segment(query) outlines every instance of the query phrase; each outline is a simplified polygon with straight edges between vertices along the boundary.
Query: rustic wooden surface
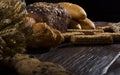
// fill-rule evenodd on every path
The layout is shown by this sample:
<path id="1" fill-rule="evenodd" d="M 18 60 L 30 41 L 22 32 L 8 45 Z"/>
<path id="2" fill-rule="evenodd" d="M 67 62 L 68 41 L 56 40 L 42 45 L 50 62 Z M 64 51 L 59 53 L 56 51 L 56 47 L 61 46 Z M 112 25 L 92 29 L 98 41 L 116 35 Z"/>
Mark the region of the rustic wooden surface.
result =
<path id="1" fill-rule="evenodd" d="M 117 60 L 120 55 L 120 45 L 118 44 L 109 45 L 89 46 L 78 46 L 70 45 L 71 44 L 58 48 L 54 49 L 47 53 L 43 54 L 38 58 L 43 61 L 48 61 L 56 63 L 61 65 L 65 67 L 66 69 L 71 71 L 77 74 L 78 75 L 102 75 L 104 74 L 107 67 L 110 67 L 110 63 L 114 61 L 112 60 Z M 119 64 L 116 66 L 119 66 L 120 69 L 120 61 Z"/>

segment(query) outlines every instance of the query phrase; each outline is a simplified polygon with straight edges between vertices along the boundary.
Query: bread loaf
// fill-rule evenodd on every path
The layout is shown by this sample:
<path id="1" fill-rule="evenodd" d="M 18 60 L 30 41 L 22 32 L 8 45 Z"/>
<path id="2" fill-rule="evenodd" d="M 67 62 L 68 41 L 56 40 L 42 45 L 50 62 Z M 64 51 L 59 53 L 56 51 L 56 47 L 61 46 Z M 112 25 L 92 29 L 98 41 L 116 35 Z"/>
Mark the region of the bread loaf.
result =
<path id="1" fill-rule="evenodd" d="M 27 47 L 30 48 L 37 48 L 41 47 L 44 48 L 50 48 L 55 46 L 61 43 L 64 39 L 64 38 L 61 33 L 60 31 L 50 28 L 46 23 L 40 22 L 42 23 L 37 23 L 33 25 L 32 29 L 33 33 L 33 35 L 31 35 L 28 42 L 27 43 Z"/>
<path id="2" fill-rule="evenodd" d="M 52 3 L 40 2 L 36 2 L 32 4 L 31 4 L 26 7 L 29 14 L 29 16 L 33 17 L 37 22 L 46 22 L 50 27 L 60 30 L 61 32 L 65 32 L 67 28 L 70 21 L 70 16 L 68 12 L 67 12 L 65 8 L 62 7 L 57 4 Z"/>

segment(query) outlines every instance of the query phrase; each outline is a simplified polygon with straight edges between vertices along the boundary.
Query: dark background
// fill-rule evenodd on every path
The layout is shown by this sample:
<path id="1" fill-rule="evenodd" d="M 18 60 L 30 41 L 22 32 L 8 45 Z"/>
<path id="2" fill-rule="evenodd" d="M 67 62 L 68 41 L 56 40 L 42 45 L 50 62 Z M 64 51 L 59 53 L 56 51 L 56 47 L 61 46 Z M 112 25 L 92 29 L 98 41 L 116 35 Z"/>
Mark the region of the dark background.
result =
<path id="1" fill-rule="evenodd" d="M 26 3 L 29 4 L 37 1 L 41 1 L 42 3 L 42 1 L 46 2 L 44 1 L 49 2 L 63 2 L 61 1 L 71 2 L 79 5 L 83 7 L 87 13 L 88 17 L 89 18 L 94 21 L 100 21 L 115 22 L 119 22 L 120 20 L 120 1 L 118 0 L 71 0 L 73 1 L 67 0 L 26 0 Z"/>

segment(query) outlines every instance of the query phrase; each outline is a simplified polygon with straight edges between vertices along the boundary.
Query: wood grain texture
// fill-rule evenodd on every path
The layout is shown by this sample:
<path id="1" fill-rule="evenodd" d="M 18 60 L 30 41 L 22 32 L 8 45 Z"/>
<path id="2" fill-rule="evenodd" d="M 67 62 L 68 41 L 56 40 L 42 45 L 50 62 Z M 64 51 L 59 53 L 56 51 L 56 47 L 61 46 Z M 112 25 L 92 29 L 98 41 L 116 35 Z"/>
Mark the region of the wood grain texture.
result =
<path id="1" fill-rule="evenodd" d="M 109 45 L 89 46 L 79 46 L 69 45 L 71 44 L 61 47 L 53 49 L 49 52 L 41 55 L 39 58 L 40 60 L 44 61 L 48 61 L 53 62 L 59 64 L 63 66 L 68 70 L 72 71 L 73 72 L 77 74 L 75 75 L 102 75 L 107 72 L 104 71 L 107 71 L 107 67 L 109 68 L 115 61 L 116 60 L 119 58 L 120 54 L 120 45 L 118 44 Z"/>

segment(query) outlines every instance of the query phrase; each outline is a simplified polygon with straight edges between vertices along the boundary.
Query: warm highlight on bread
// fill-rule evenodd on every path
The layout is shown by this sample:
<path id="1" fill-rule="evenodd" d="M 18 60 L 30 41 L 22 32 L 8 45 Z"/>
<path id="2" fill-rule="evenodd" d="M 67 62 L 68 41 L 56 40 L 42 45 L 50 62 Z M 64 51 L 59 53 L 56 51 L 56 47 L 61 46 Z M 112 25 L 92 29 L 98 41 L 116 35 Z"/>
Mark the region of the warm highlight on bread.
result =
<path id="1" fill-rule="evenodd" d="M 70 14 L 73 19 L 77 19 L 84 20 L 87 16 L 87 15 L 84 9 L 80 6 L 79 5 L 67 2 L 62 2 L 58 3 L 59 5 L 65 8 L 66 8 L 66 9 Z"/>

